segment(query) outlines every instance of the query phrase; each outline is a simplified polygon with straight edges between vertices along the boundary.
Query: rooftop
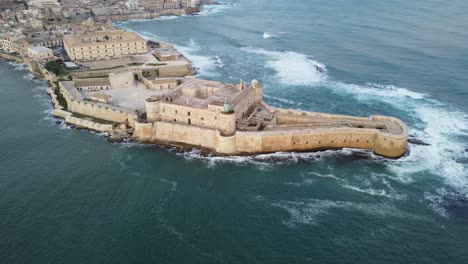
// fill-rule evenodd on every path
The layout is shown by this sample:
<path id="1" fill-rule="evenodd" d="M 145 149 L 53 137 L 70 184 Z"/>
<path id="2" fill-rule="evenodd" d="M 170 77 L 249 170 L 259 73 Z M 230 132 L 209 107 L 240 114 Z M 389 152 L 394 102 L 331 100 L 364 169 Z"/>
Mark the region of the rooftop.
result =
<path id="1" fill-rule="evenodd" d="M 173 103 L 181 105 L 185 105 L 200 108 L 207 108 L 211 104 L 218 104 L 224 101 L 225 97 L 231 100 L 237 96 L 241 92 L 236 85 L 229 84 L 225 84 L 220 82 L 196 79 L 197 78 L 189 78 L 184 82 L 176 88 L 181 90 L 180 96 L 174 99 Z"/>
<path id="2" fill-rule="evenodd" d="M 31 46 L 28 48 L 38 53 L 45 52 L 49 52 L 52 50 L 46 47 L 40 46 Z"/>
<path id="3" fill-rule="evenodd" d="M 66 45 L 71 46 L 88 46 L 93 43 L 101 43 L 105 42 L 110 43 L 116 43 L 134 41 L 145 41 L 143 38 L 132 32 L 125 31 L 121 30 L 112 30 L 108 31 L 98 31 L 90 33 L 86 33 L 78 35 L 70 36 L 64 36 L 63 40 Z"/>

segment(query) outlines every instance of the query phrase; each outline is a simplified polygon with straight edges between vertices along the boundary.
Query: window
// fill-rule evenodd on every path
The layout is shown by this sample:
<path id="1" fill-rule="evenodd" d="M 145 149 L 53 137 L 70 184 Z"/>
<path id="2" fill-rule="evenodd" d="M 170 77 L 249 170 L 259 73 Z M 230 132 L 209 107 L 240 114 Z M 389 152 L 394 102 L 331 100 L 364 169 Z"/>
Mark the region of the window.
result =
<path id="1" fill-rule="evenodd" d="M 187 115 L 190 116 L 190 112 L 187 112 Z"/>

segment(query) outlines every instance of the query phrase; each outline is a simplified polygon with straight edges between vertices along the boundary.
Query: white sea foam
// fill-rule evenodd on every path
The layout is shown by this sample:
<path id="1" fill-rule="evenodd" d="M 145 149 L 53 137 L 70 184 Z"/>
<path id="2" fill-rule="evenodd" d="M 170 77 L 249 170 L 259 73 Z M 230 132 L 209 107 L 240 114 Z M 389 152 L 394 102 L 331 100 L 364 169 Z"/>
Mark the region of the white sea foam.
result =
<path id="1" fill-rule="evenodd" d="M 171 191 L 173 192 L 177 191 L 177 187 L 178 185 L 176 181 L 172 181 L 164 179 L 160 179 L 161 182 L 167 183 L 171 185 Z"/>
<path id="2" fill-rule="evenodd" d="M 220 4 L 218 5 L 205 5 L 204 4 L 203 9 L 200 13 L 196 14 L 196 16 L 208 16 L 218 14 L 225 11 L 226 10 L 231 8 L 237 6 L 237 4 L 220 2 Z"/>
<path id="3" fill-rule="evenodd" d="M 427 96 L 424 94 L 411 91 L 405 88 L 398 87 L 391 85 L 382 85 L 369 83 L 365 85 L 348 84 L 334 81 L 330 81 L 323 84 L 333 89 L 340 92 L 346 91 L 351 94 L 357 98 L 365 100 L 376 100 L 385 101 L 394 104 L 400 104 L 408 102 L 396 101 L 397 100 L 390 101 L 386 100 L 389 98 L 398 99 L 404 99 L 402 100 L 410 99 L 419 100 L 423 99 Z"/>
<path id="4" fill-rule="evenodd" d="M 342 185 L 342 187 L 358 192 L 367 194 L 373 196 L 381 196 L 389 198 L 394 198 L 394 196 L 388 193 L 387 192 L 387 191 L 382 189 L 378 190 L 370 188 L 364 189 L 354 186 L 346 184 L 344 185 Z"/>
<path id="5" fill-rule="evenodd" d="M 285 185 L 289 185 L 297 187 L 300 187 L 309 186 L 315 183 L 316 182 L 312 179 L 308 178 L 304 178 L 304 179 L 298 182 L 294 182 L 290 181 L 284 182 Z"/>
<path id="6" fill-rule="evenodd" d="M 328 158 L 340 156 L 348 156 L 353 155 L 356 153 L 360 153 L 360 155 L 364 155 L 369 154 L 367 158 L 372 159 L 372 153 L 369 151 L 365 151 L 345 148 L 340 150 L 331 150 L 312 152 L 280 152 L 268 154 L 263 154 L 247 156 L 223 156 L 203 155 L 201 151 L 197 149 L 187 152 L 177 153 L 190 160 L 200 160 L 206 162 L 207 166 L 214 167 L 220 164 L 230 163 L 242 166 L 255 165 L 257 169 L 264 170 L 272 169 L 275 166 L 300 162 L 310 162 L 317 161 L 323 158 Z"/>
<path id="7" fill-rule="evenodd" d="M 27 65 L 23 63 L 19 63 L 12 61 L 7 61 L 7 65 L 8 64 L 13 67 L 15 71 L 24 71 L 28 69 Z"/>
<path id="8" fill-rule="evenodd" d="M 216 62 L 217 63 L 217 67 L 222 68 L 225 66 L 223 62 L 219 56 L 215 56 Z"/>
<path id="9" fill-rule="evenodd" d="M 389 166 L 391 170 L 400 175 L 404 175 L 408 177 L 417 177 L 415 175 L 425 172 L 429 172 L 440 177 L 446 185 L 450 187 L 451 191 L 444 189 L 444 191 L 435 190 L 426 196 L 431 203 L 433 208 L 437 208 L 434 203 L 441 200 L 433 198 L 439 196 L 449 198 L 454 194 L 461 196 L 468 200 L 468 166 L 463 160 L 468 158 L 465 148 L 468 147 L 459 138 L 467 137 L 468 121 L 468 116 L 464 113 L 456 111 L 451 111 L 446 108 L 428 105 L 424 105 L 414 109 L 414 114 L 422 121 L 423 129 L 412 129 L 412 133 L 428 142 L 431 146 L 411 146 L 411 151 L 409 155 L 399 160 L 391 162 Z M 438 213 L 443 212 L 440 210 L 436 210 Z"/>
<path id="10" fill-rule="evenodd" d="M 264 39 L 268 39 L 273 37 L 270 33 L 266 32 L 264 32 L 262 36 Z"/>
<path id="11" fill-rule="evenodd" d="M 433 197 L 448 197 L 454 194 L 468 199 L 468 166 L 465 161 L 468 157 L 468 153 L 464 150 L 468 147 L 465 141 L 468 136 L 468 115 L 431 98 L 426 94 L 414 92 L 405 88 L 388 85 L 365 84 L 365 85 L 347 84 L 331 80 L 327 80 L 320 85 L 330 89 L 337 93 L 344 93 L 366 103 L 375 101 L 387 103 L 407 113 L 406 115 L 420 120 L 409 127 L 410 133 L 430 144 L 429 146 L 415 145 L 410 145 L 410 154 L 397 160 L 387 160 L 386 163 L 389 169 L 404 183 L 410 183 L 421 177 L 427 177 L 425 173 L 429 172 L 440 178 L 449 188 L 442 192 L 436 189 L 425 196 L 435 210 L 442 215 L 446 215 L 435 203 L 442 200 Z"/>
<path id="12" fill-rule="evenodd" d="M 278 51 L 270 51 L 262 49 L 250 48 L 243 48 L 244 51 L 251 53 L 262 55 L 267 57 L 266 60 L 265 65 L 276 72 L 276 76 L 281 83 L 287 85 L 311 85 L 326 80 L 326 66 L 316 61 L 312 60 L 309 56 L 295 52 L 287 51 L 282 52 Z M 317 67 L 321 68 L 325 72 L 319 72 Z"/>
<path id="13" fill-rule="evenodd" d="M 285 98 L 279 97 L 268 95 L 265 94 L 263 97 L 269 99 L 273 101 L 277 101 L 284 104 L 293 105 L 297 107 L 301 106 L 302 104 L 302 102 L 295 101 L 286 99 Z"/>
<path id="14" fill-rule="evenodd" d="M 306 199 L 308 200 L 294 201 L 280 201 L 271 203 L 271 206 L 283 209 L 289 214 L 289 220 L 282 223 L 290 227 L 294 227 L 297 225 L 314 225 L 319 223 L 319 217 L 330 212 L 330 210 L 336 210 L 357 211 L 366 214 L 378 217 L 416 218 L 421 220 L 425 220 L 417 216 L 410 213 L 404 212 L 391 205 L 383 203 L 375 204 L 359 203 L 344 201 L 318 200 L 317 199 Z"/>
<path id="15" fill-rule="evenodd" d="M 199 69 L 197 73 L 201 76 L 212 76 L 215 72 L 216 67 L 220 65 L 218 60 L 215 57 L 200 55 L 201 48 L 199 44 L 194 41 L 196 40 L 190 39 L 189 46 L 174 45 L 186 58 L 192 62 L 193 66 Z"/>
<path id="16" fill-rule="evenodd" d="M 324 178 L 330 178 L 338 181 L 341 180 L 341 179 L 332 174 L 322 174 L 315 172 L 310 172 L 307 174 L 312 175 L 313 175 L 317 177 Z"/>

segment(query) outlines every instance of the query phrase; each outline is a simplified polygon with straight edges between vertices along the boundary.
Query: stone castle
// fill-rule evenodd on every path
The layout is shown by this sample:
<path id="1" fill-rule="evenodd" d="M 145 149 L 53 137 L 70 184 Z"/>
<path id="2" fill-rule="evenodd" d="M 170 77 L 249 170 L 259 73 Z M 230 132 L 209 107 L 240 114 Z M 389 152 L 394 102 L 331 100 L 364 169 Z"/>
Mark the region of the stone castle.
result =
<path id="1" fill-rule="evenodd" d="M 69 123 L 101 131 L 126 130 L 135 141 L 169 145 L 192 146 L 225 155 L 239 155 L 291 151 L 311 151 L 329 149 L 349 148 L 368 149 L 379 155 L 395 158 L 403 155 L 407 147 L 408 130 L 405 124 L 396 118 L 381 116 L 371 116 L 366 118 L 274 108 L 263 102 L 263 88 L 255 79 L 249 84 L 242 82 L 236 85 L 198 79 L 191 76 L 176 78 L 146 78 L 140 68 L 135 70 L 113 73 L 98 82 L 84 80 L 64 81 L 60 82 L 60 89 L 67 102 L 67 110 L 56 110 L 56 115 L 66 118 Z M 112 122 L 113 124 L 99 124 L 91 120 L 84 120 L 73 116 L 74 113 Z"/>

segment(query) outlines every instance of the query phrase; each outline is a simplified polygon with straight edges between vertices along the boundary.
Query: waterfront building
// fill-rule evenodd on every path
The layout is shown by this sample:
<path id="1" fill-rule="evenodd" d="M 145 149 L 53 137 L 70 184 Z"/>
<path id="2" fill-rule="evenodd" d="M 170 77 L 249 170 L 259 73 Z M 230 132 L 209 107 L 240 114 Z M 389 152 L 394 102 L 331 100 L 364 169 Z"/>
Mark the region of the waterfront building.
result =
<path id="1" fill-rule="evenodd" d="M 83 61 L 96 60 L 110 58 L 116 58 L 139 54 L 143 54 L 147 52 L 146 40 L 134 33 L 121 30 L 111 30 L 107 31 L 89 32 L 73 36 L 65 36 L 63 39 L 64 47 L 68 55 L 72 61 L 82 60 Z"/>
<path id="2" fill-rule="evenodd" d="M 32 6 L 40 8 L 44 8 L 49 7 L 58 6 L 60 5 L 58 1 L 56 0 L 28 0 L 27 3 L 28 6 Z"/>
<path id="3" fill-rule="evenodd" d="M 6 33 L 0 36 L 0 49 L 1 49 L 6 52 L 11 53 L 13 52 L 24 53 L 26 52 L 28 47 L 28 43 L 24 37 L 25 36 L 21 36 L 13 35 L 10 33 Z"/>
<path id="4" fill-rule="evenodd" d="M 125 3 L 125 5 L 131 10 L 138 10 L 140 7 L 139 0 L 130 0 Z"/>
<path id="5" fill-rule="evenodd" d="M 167 61 L 175 61 L 179 59 L 181 55 L 177 50 L 169 46 L 165 47 L 158 48 L 154 50 L 154 54 L 159 60 L 164 62 Z"/>
<path id="6" fill-rule="evenodd" d="M 29 46 L 27 54 L 31 58 L 38 61 L 45 60 L 49 60 L 54 58 L 53 52 L 52 49 L 46 47 L 40 46 Z"/>
<path id="7" fill-rule="evenodd" d="M 199 1 L 197 0 L 182 0 L 182 7 L 185 8 L 194 8 L 198 6 L 199 5 Z"/>

